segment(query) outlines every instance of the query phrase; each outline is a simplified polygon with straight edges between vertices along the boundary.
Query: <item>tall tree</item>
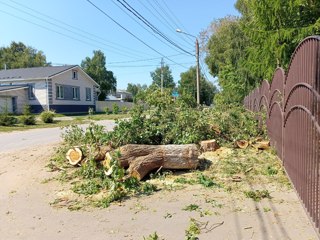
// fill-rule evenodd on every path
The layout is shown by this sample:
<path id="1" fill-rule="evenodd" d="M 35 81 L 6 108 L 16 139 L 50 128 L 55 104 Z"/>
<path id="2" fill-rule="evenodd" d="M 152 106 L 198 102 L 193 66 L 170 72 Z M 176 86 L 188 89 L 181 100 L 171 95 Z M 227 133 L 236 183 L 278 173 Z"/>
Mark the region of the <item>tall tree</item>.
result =
<path id="1" fill-rule="evenodd" d="M 245 59 L 247 58 L 245 50 L 250 46 L 250 44 L 241 28 L 240 21 L 238 17 L 229 16 L 218 20 L 211 23 L 210 27 L 212 34 L 207 44 L 207 56 L 205 60 L 212 75 L 218 78 L 218 82 L 221 88 L 221 91 L 217 97 L 218 103 L 241 103 L 245 95 L 256 85 L 256 81 L 260 81 L 260 79 L 252 75 L 244 65 Z"/>
<path id="2" fill-rule="evenodd" d="M 178 92 L 181 94 L 188 94 L 193 96 L 196 97 L 196 67 L 190 67 L 189 70 L 180 74 L 180 79 L 178 83 Z M 200 74 L 200 102 L 205 104 L 209 106 L 210 105 L 212 104 L 214 96 L 217 92 L 217 89 L 210 81 L 206 80 L 203 74 Z"/>
<path id="3" fill-rule="evenodd" d="M 247 53 L 246 66 L 254 75 L 269 79 L 271 79 L 275 68 L 278 66 L 287 68 L 294 50 L 300 41 L 306 37 L 312 35 L 320 34 L 320 0 L 290 0 L 286 1 L 282 0 L 238 0 L 236 6 L 242 15 L 241 20 L 241 26 L 248 40 L 252 43 L 250 48 L 246 49 Z"/>
<path id="4" fill-rule="evenodd" d="M 164 65 L 164 66 L 161 70 L 161 66 L 160 68 L 156 68 L 156 70 L 150 73 L 152 80 L 153 80 L 152 85 L 157 85 L 155 86 L 161 87 L 161 77 L 163 73 L 163 87 L 165 88 L 169 88 L 173 89 L 175 87 L 175 83 L 173 78 L 172 73 L 168 65 Z"/>
<path id="5" fill-rule="evenodd" d="M 9 47 L 1 47 L 0 50 L 0 69 L 4 69 L 5 68 L 9 69 L 20 68 L 34 67 L 47 66 L 51 64 L 46 62 L 46 57 L 42 51 L 39 51 L 29 46 L 26 46 L 24 43 L 20 42 L 16 42 L 12 41 Z"/>
<path id="6" fill-rule="evenodd" d="M 127 87 L 127 91 L 131 93 L 132 93 L 133 97 L 135 97 L 140 91 L 145 90 L 147 89 L 147 85 L 146 84 L 140 85 L 142 84 L 136 84 L 128 83 Z"/>
<path id="7" fill-rule="evenodd" d="M 81 62 L 81 66 L 85 72 L 97 82 L 100 86 L 100 94 L 97 100 L 104 101 L 107 95 L 110 91 L 115 91 L 117 82 L 115 77 L 112 71 L 108 71 L 106 67 L 106 58 L 103 52 L 99 50 L 95 51 L 93 51 L 93 58 L 87 57 Z"/>

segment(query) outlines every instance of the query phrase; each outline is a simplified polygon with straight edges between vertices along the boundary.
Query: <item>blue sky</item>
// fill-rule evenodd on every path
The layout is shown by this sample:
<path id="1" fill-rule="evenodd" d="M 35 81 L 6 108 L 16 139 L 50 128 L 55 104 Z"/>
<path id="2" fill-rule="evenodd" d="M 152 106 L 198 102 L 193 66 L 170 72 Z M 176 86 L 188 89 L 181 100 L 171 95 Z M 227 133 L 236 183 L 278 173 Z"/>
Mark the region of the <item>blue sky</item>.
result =
<path id="1" fill-rule="evenodd" d="M 38 50 L 42 50 L 46 56 L 48 61 L 54 65 L 63 64 L 80 64 L 87 56 L 92 57 L 94 49 L 104 51 L 107 61 L 107 69 L 113 71 L 118 80 L 117 89 L 125 89 L 128 83 L 150 84 L 152 80 L 149 73 L 160 66 L 161 58 L 164 57 L 164 62 L 171 68 L 175 83 L 180 79 L 180 73 L 195 65 L 195 39 L 176 32 L 177 27 L 188 33 L 197 36 L 214 20 L 225 16 L 238 14 L 234 6 L 236 0 L 122 0 L 89 0 L 104 12 L 104 14 L 86 0 L 0 0 L 0 20 L 1 24 L 0 33 L 0 47 L 7 46 L 13 41 L 20 41 Z M 156 27 L 169 42 L 153 31 L 151 27 Z M 202 62 L 202 70 L 211 81 L 212 79 Z M 123 7 L 120 2 L 133 11 L 139 18 Z M 140 19 L 144 20 L 150 27 L 142 23 Z"/>

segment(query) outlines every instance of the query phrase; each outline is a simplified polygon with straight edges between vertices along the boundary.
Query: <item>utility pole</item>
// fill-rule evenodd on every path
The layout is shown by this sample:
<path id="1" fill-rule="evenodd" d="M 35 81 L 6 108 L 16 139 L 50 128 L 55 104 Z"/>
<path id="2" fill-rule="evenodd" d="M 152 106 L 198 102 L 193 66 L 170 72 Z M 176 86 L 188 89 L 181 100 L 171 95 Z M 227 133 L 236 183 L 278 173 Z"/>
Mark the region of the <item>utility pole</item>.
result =
<path id="1" fill-rule="evenodd" d="M 198 38 L 196 38 L 196 61 L 197 65 L 196 70 L 196 79 L 197 95 L 197 103 L 199 106 L 200 102 L 200 74 L 199 57 L 199 45 Z"/>
<path id="2" fill-rule="evenodd" d="M 176 29 L 177 32 L 180 33 L 190 36 L 196 39 L 195 43 L 196 51 L 196 79 L 197 97 L 197 103 L 199 106 L 200 102 L 200 73 L 199 56 L 199 45 L 198 38 L 195 36 L 191 34 L 185 32 L 180 29 Z"/>
<path id="3" fill-rule="evenodd" d="M 162 57 L 161 60 L 161 92 L 163 92 L 163 86 L 164 82 L 163 84 L 164 76 L 164 62 Z"/>

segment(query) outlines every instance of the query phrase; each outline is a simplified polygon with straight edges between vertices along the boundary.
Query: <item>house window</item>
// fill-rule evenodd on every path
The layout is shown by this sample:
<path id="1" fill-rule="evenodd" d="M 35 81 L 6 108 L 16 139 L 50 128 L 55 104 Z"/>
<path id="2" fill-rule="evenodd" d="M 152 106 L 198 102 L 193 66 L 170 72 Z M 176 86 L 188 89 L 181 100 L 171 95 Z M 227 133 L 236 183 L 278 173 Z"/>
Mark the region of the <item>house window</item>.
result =
<path id="1" fill-rule="evenodd" d="M 35 88 L 35 84 L 29 84 L 28 92 L 28 96 L 29 100 L 31 100 L 35 99 L 35 93 L 34 95 Z"/>
<path id="2" fill-rule="evenodd" d="M 86 88 L 86 101 L 91 101 L 91 88 Z"/>
<path id="3" fill-rule="evenodd" d="M 59 99 L 64 99 L 64 90 L 63 86 L 59 85 L 57 85 L 56 88 L 56 98 Z"/>
<path id="4" fill-rule="evenodd" d="M 73 99 L 75 100 L 79 100 L 80 96 L 79 98 L 79 87 L 72 87 Z"/>
<path id="5" fill-rule="evenodd" d="M 73 79 L 77 80 L 78 78 L 78 72 L 75 70 L 73 70 L 72 73 L 72 79 Z"/>

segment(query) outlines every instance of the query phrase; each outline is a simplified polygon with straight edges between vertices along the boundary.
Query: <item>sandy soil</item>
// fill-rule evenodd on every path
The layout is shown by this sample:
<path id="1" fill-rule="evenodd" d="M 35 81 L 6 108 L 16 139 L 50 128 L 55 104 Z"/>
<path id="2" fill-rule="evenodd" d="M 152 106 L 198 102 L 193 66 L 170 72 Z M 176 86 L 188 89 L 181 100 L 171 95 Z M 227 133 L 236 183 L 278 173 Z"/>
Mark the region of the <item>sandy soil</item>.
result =
<path id="1" fill-rule="evenodd" d="M 0 239 L 11 240 L 22 239 L 142 239 L 155 232 L 162 238 L 169 240 L 185 239 L 185 231 L 190 223 L 190 218 L 196 219 L 202 228 L 199 239 L 203 240 L 222 239 L 278 239 L 318 239 L 302 207 L 293 190 L 283 191 L 271 189 L 272 199 L 265 199 L 258 203 L 244 197 L 229 194 L 221 190 L 205 189 L 201 186 L 193 185 L 181 190 L 165 191 L 160 191 L 150 196 L 129 199 L 123 203 L 114 204 L 106 209 L 93 209 L 70 211 L 66 207 L 58 208 L 50 205 L 62 193 L 66 190 L 58 181 L 46 181 L 56 176 L 57 173 L 48 172 L 46 166 L 50 157 L 54 151 L 53 146 L 34 146 L 25 151 L 0 153 Z M 196 204 L 200 206 L 200 211 L 186 211 L 182 209 L 191 204 Z"/>

